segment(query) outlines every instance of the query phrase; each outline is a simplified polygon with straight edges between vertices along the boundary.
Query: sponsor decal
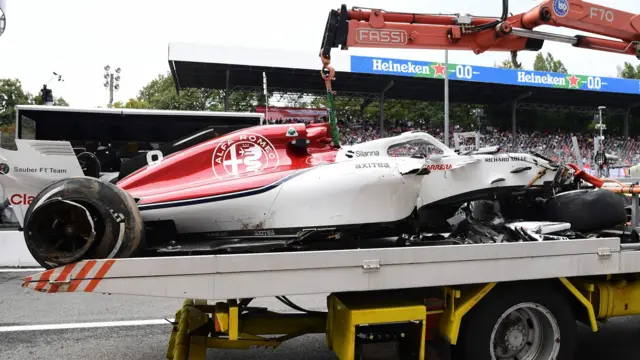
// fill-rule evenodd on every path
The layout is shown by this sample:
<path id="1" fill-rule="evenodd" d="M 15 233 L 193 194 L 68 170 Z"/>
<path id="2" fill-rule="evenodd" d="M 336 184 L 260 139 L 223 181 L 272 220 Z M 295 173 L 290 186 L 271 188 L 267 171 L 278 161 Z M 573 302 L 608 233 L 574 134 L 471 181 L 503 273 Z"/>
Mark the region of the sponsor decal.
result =
<path id="1" fill-rule="evenodd" d="M 206 235 L 210 237 L 226 237 L 228 236 L 228 232 L 210 232 L 206 234 Z"/>
<path id="2" fill-rule="evenodd" d="M 390 72 L 410 74 L 416 74 L 431 75 L 432 71 L 431 66 L 423 64 L 417 64 L 411 61 L 386 60 L 378 59 L 373 59 L 373 71 Z"/>
<path id="3" fill-rule="evenodd" d="M 276 169 L 279 164 L 279 157 L 275 148 L 268 139 L 260 135 L 252 133 L 241 133 L 224 140 L 219 143 L 213 152 L 212 161 L 213 171 L 217 178 L 233 177 L 248 173 L 257 173 Z"/>
<path id="4" fill-rule="evenodd" d="M 556 88 L 617 93 L 640 94 L 640 80 L 634 79 L 611 78 L 585 75 L 535 71 L 529 71 L 458 64 L 449 64 L 448 67 L 441 63 L 435 62 L 352 55 L 350 62 L 352 72 L 360 73 L 443 79 L 448 71 L 450 79 L 455 80 L 510 85 L 519 85 L 546 88 Z M 612 17 L 606 11 L 602 13 L 600 8 L 592 9 L 590 18 L 602 18 L 601 22 L 608 22 Z"/>
<path id="5" fill-rule="evenodd" d="M 9 200 L 12 205 L 30 205 L 34 199 L 34 196 L 33 196 L 26 194 L 14 194 L 9 196 Z"/>
<path id="6" fill-rule="evenodd" d="M 569 75 L 553 73 L 546 73 L 522 71 L 518 71 L 517 79 L 518 83 L 536 85 L 540 84 L 558 88 L 580 88 L 582 82 L 587 82 L 588 88 L 593 89 L 601 88 L 602 84 L 601 80 L 598 78 L 592 78 L 586 80 L 574 74 Z"/>
<path id="7" fill-rule="evenodd" d="M 115 219 L 117 223 L 123 223 L 125 219 L 124 215 L 121 213 L 114 211 L 116 210 L 110 209 L 109 210 L 109 211 L 114 219 Z"/>
<path id="8" fill-rule="evenodd" d="M 513 157 L 493 157 L 485 158 L 485 162 L 502 162 L 521 161 L 527 161 L 525 157 L 515 156 L 511 156 Z"/>
<path id="9" fill-rule="evenodd" d="M 567 14 L 569 10 L 569 1 L 567 0 L 554 0 L 553 3 L 553 10 L 556 15 L 560 17 L 565 17 Z"/>
<path id="10" fill-rule="evenodd" d="M 355 152 L 355 156 L 358 157 L 378 156 L 380 155 L 379 151 L 361 151 L 359 150 Z"/>
<path id="11" fill-rule="evenodd" d="M 254 231 L 254 236 L 275 236 L 276 234 L 274 230 L 258 230 Z"/>
<path id="12" fill-rule="evenodd" d="M 14 166 L 12 170 L 13 172 L 18 173 L 40 173 L 61 174 L 66 174 L 68 170 L 64 169 L 63 169 L 48 167 L 33 168 L 27 167 L 22 167 Z"/>
<path id="13" fill-rule="evenodd" d="M 311 231 L 332 231 L 337 229 L 334 227 L 325 227 L 323 228 L 304 228 L 303 227 L 302 232 Z"/>
<path id="14" fill-rule="evenodd" d="M 360 169 L 381 168 L 390 168 L 390 164 L 388 163 L 364 163 L 362 164 L 356 164 L 355 167 L 356 169 Z"/>
<path id="15" fill-rule="evenodd" d="M 427 165 L 426 168 L 431 171 L 436 171 L 451 170 L 452 168 L 452 164 L 429 164 L 431 165 Z"/>
<path id="16" fill-rule="evenodd" d="M 524 83 L 537 84 L 547 84 L 554 85 L 565 86 L 566 82 L 566 78 L 563 76 L 553 76 L 552 74 L 548 73 L 539 74 L 526 72 L 527 71 L 518 71 L 518 82 Z"/>
<path id="17" fill-rule="evenodd" d="M 291 127 L 287 130 L 286 136 L 289 137 L 295 137 L 299 135 L 295 129 L 296 128 Z"/>
<path id="18" fill-rule="evenodd" d="M 606 9 L 592 6 L 590 9 L 590 13 L 589 17 L 593 19 L 594 18 L 599 19 L 599 21 L 606 21 L 610 23 L 614 22 L 615 18 L 613 11 Z"/>
<path id="19" fill-rule="evenodd" d="M 10 166 L 8 164 L 4 163 L 0 163 L 0 175 L 5 175 L 9 173 L 10 171 Z"/>
<path id="20" fill-rule="evenodd" d="M 328 164 L 331 162 L 326 160 L 321 159 L 317 159 L 312 156 L 310 156 L 305 159 L 305 163 L 308 165 L 315 165 Z"/>
<path id="21" fill-rule="evenodd" d="M 359 28 L 361 29 L 357 29 L 356 36 L 356 42 L 364 44 L 378 44 L 401 45 L 407 44 L 408 38 L 406 31 L 403 30 L 389 29 Z"/>

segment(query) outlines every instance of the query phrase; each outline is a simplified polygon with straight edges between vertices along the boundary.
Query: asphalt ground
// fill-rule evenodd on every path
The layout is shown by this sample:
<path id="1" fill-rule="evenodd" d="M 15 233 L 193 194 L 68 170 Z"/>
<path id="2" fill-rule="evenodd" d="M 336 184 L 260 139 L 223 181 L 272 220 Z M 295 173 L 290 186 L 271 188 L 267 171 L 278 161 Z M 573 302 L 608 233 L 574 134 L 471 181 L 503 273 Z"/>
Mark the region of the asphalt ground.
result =
<path id="1" fill-rule="evenodd" d="M 157 298 L 93 294 L 42 294 L 20 287 L 22 278 L 34 272 L 4 272 L 0 271 L 0 360 L 48 359 L 82 360 L 86 359 L 135 360 L 164 359 L 171 328 L 162 319 L 174 317 L 175 311 L 182 306 L 182 300 Z M 605 359 L 609 360 L 637 358 L 640 353 L 640 317 L 626 317 L 612 320 L 602 326 L 599 333 L 593 333 L 585 326 L 579 325 L 579 339 L 577 359 L 586 360 Z M 326 348 L 323 335 L 308 335 L 284 343 L 279 349 L 231 350 L 209 350 L 207 359 L 216 360 L 254 359 L 267 360 L 337 360 L 336 356 Z M 324 296 L 297 296 L 290 299 L 298 305 L 313 310 L 326 310 Z M 291 309 L 274 299 L 257 299 L 252 305 L 268 307 L 276 311 L 287 311 Z"/>

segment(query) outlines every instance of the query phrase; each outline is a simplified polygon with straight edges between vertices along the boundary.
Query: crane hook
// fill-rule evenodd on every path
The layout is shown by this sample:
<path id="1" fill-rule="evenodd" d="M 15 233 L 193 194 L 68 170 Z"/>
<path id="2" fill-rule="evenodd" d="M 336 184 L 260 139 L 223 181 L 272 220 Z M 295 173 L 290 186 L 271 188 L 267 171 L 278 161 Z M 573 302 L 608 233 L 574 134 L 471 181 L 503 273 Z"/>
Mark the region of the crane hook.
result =
<path id="1" fill-rule="evenodd" d="M 330 58 L 325 58 L 327 57 L 322 56 L 322 52 L 320 55 L 322 62 L 323 66 L 321 71 L 321 75 L 325 82 L 326 87 L 328 91 L 332 92 L 331 81 L 336 79 L 335 78 L 335 70 L 330 65 Z"/>

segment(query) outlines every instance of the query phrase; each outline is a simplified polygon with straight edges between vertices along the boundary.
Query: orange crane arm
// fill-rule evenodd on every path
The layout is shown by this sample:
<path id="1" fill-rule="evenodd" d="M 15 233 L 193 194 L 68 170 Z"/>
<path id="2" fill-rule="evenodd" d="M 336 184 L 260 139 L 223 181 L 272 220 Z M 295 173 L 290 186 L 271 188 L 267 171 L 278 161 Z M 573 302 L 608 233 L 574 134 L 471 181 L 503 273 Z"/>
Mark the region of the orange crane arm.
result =
<path id="1" fill-rule="evenodd" d="M 469 50 L 477 54 L 487 51 L 509 51 L 513 53 L 522 50 L 540 51 L 545 40 L 563 42 L 577 47 L 633 55 L 640 59 L 640 15 L 626 12 L 578 0 L 549 0 L 524 13 L 508 16 L 508 0 L 503 0 L 503 12 L 501 18 L 476 17 L 469 15 L 416 14 L 412 13 L 389 12 L 379 9 L 367 9 L 355 8 L 348 11 L 345 4 L 338 10 L 332 10 L 329 15 L 322 44 L 321 55 L 326 66 L 330 58 L 331 49 L 341 47 L 344 51 L 350 47 Z M 612 38 L 608 39 L 581 35 L 567 36 L 537 31 L 533 29 L 543 25 L 569 28 Z"/>

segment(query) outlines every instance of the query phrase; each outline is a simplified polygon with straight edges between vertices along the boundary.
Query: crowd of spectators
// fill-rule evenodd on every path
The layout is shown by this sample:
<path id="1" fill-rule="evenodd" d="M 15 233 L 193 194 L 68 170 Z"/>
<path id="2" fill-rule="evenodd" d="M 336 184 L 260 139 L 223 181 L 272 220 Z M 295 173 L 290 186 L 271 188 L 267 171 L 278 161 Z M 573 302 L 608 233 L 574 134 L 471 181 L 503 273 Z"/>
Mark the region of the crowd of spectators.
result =
<path id="1" fill-rule="evenodd" d="M 545 132 L 517 133 L 516 145 L 513 144 L 513 136 L 511 131 L 487 127 L 480 138 L 481 146 L 490 146 L 499 145 L 507 151 L 516 152 L 534 151 L 557 161 L 568 162 L 576 162 L 572 147 L 572 137 L 577 136 L 583 162 L 587 164 L 591 162 L 594 156 L 594 133 L 567 133 Z M 605 135 L 604 146 L 606 152 L 619 157 L 614 166 L 630 166 L 640 163 L 640 136 L 634 136 L 627 139 L 621 136 Z M 363 120 L 353 120 L 346 122 L 339 122 L 341 144 L 350 145 L 380 138 L 379 124 Z M 443 142 L 444 131 L 441 127 L 435 128 L 423 127 L 407 122 L 399 122 L 385 130 L 385 136 L 396 135 L 406 131 L 417 130 L 423 130 Z M 453 137 L 455 132 L 471 131 L 457 126 L 452 126 L 449 133 L 449 143 L 452 148 L 454 143 Z M 270 121 L 274 123 L 298 123 L 297 119 Z"/>

